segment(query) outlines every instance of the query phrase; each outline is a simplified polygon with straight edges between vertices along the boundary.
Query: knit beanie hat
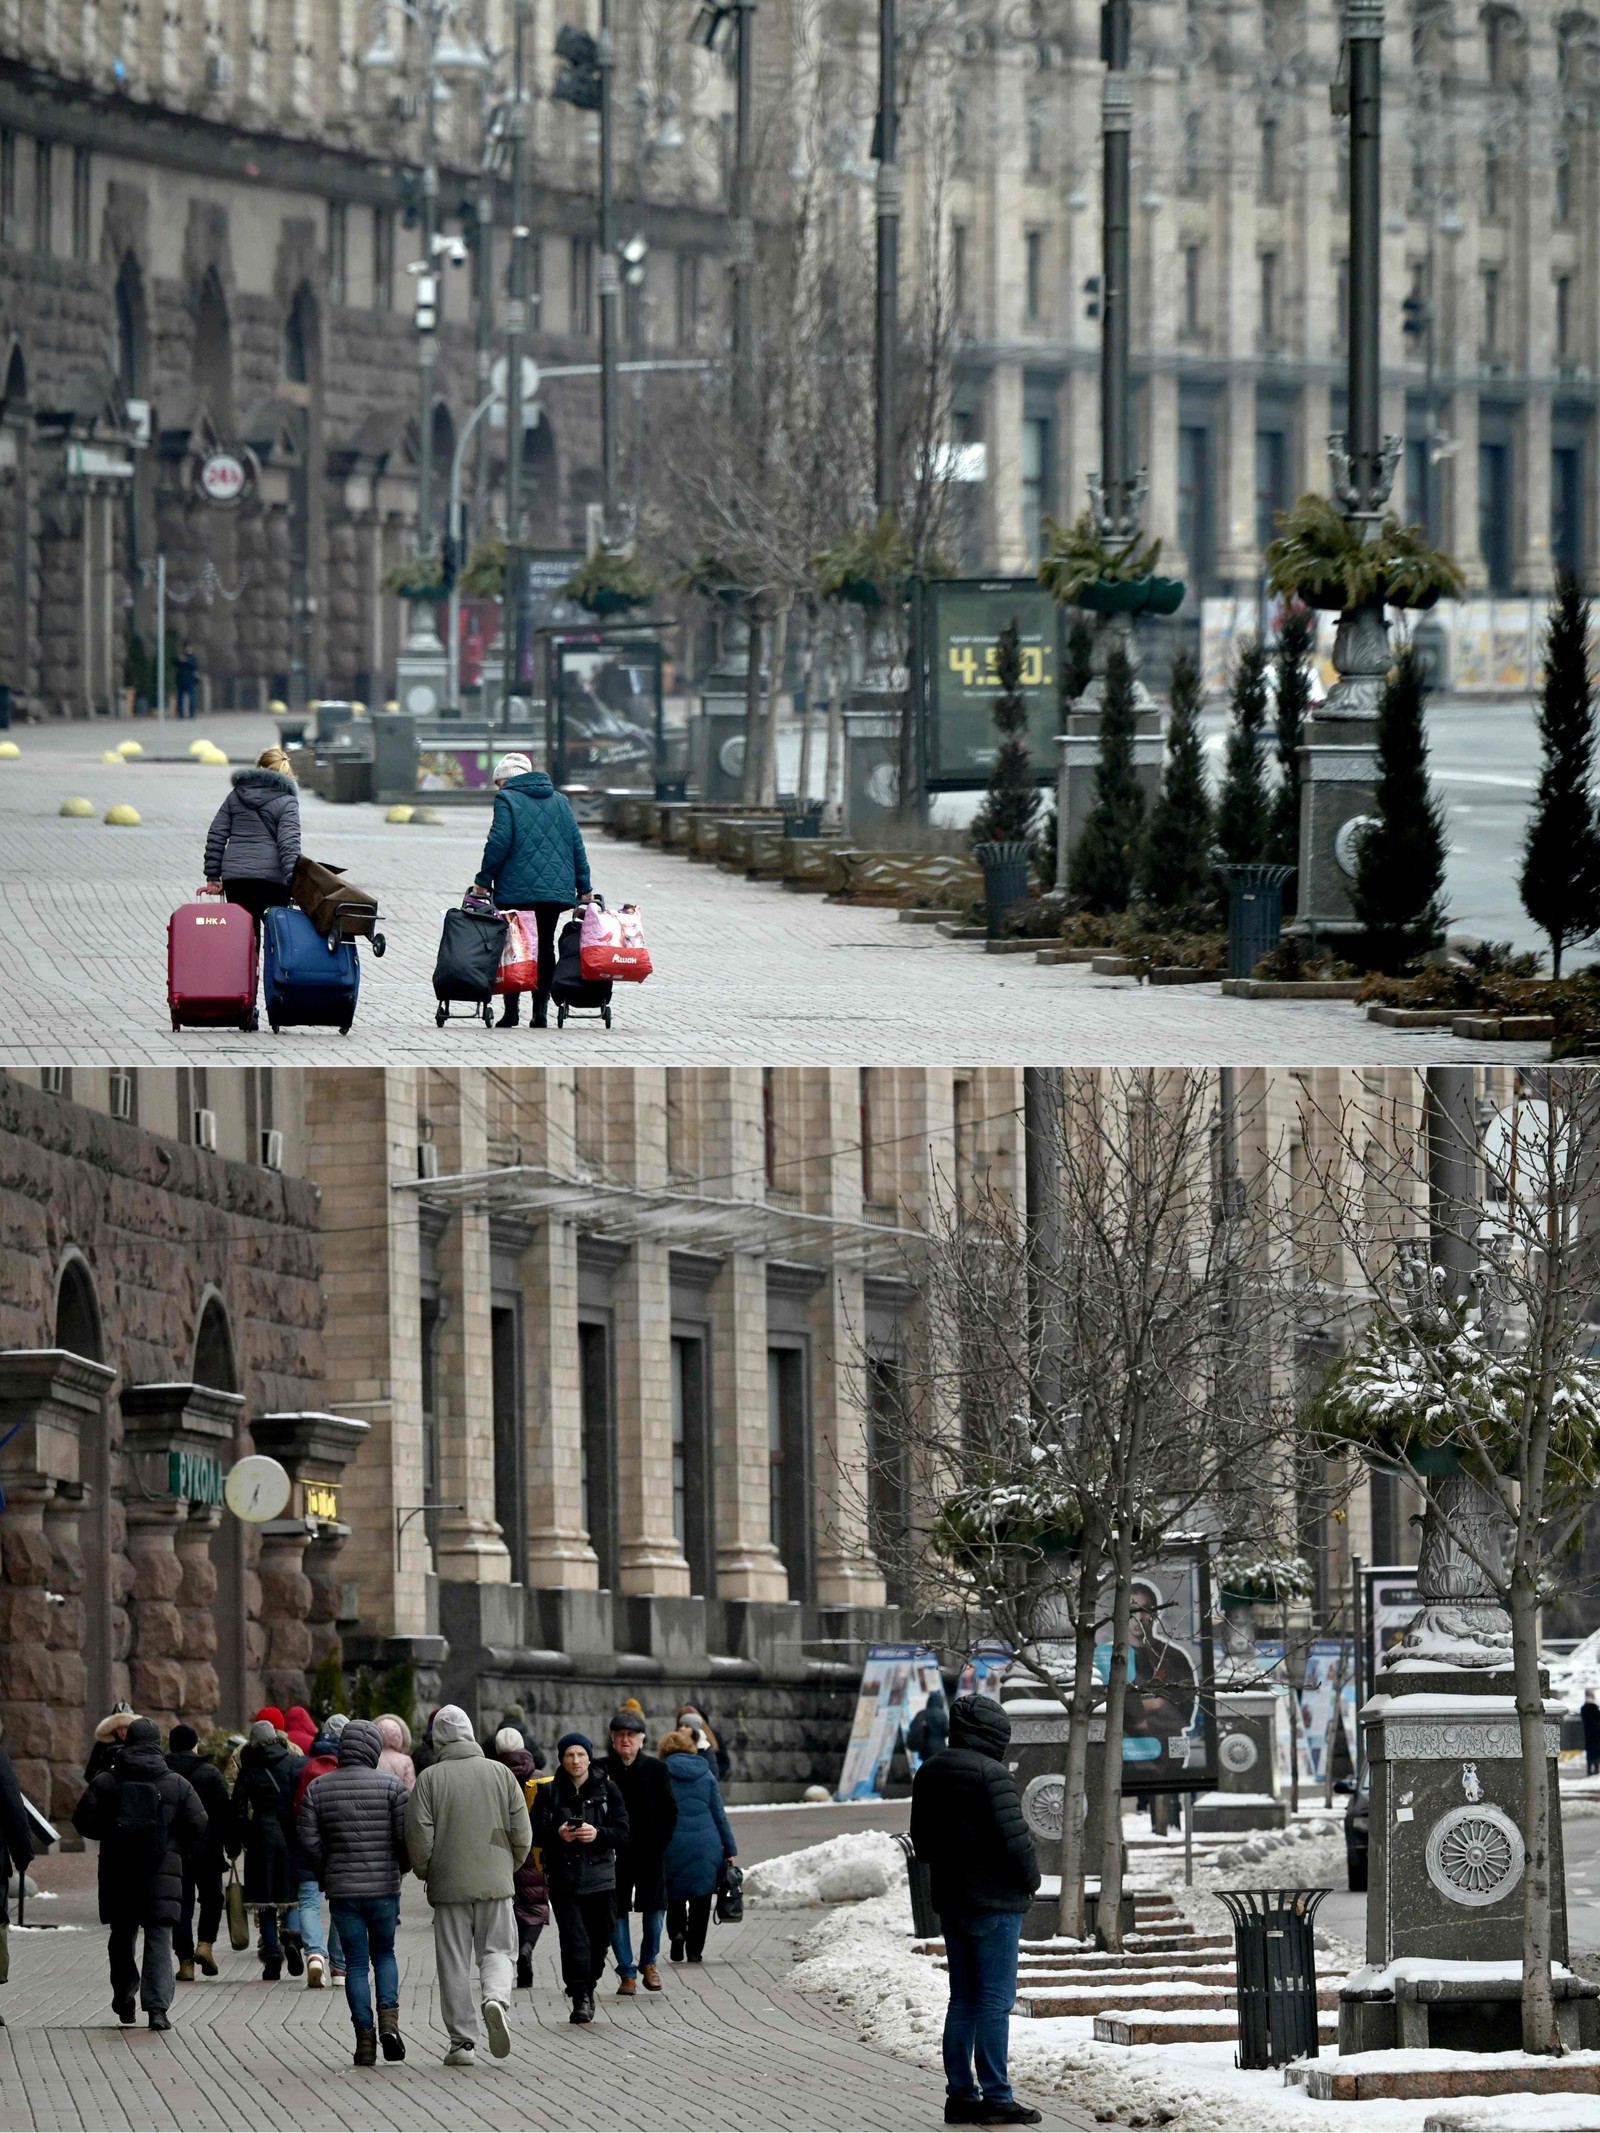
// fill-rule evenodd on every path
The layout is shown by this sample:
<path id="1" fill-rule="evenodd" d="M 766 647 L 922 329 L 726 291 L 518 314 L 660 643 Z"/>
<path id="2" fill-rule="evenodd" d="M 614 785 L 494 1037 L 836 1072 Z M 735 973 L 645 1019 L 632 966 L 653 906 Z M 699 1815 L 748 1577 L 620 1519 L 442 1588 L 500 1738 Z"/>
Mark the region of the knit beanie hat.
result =
<path id="1" fill-rule="evenodd" d="M 531 773 L 533 766 L 531 760 L 525 753 L 511 752 L 501 758 L 495 765 L 494 778 L 497 783 L 517 776 Z"/>
<path id="2" fill-rule="evenodd" d="M 285 1724 L 284 1715 L 280 1708 L 268 1706 L 260 1709 L 255 1716 L 255 1723 L 265 1722 L 277 1730 L 281 1730 Z"/>
<path id="3" fill-rule="evenodd" d="M 580 1732 L 572 1731 L 562 1735 L 557 1744 L 558 1757 L 563 1756 L 569 1747 L 581 1747 L 593 1761 L 594 1752 L 591 1740 Z"/>
<path id="4" fill-rule="evenodd" d="M 198 1735 L 195 1729 L 181 1722 L 170 1729 L 168 1746 L 171 1752 L 179 1753 L 191 1751 L 198 1746 Z"/>
<path id="5" fill-rule="evenodd" d="M 525 1743 L 522 1733 L 516 1727 L 504 1727 L 495 1734 L 493 1745 L 497 1754 L 518 1751 L 525 1752 Z"/>
<path id="6" fill-rule="evenodd" d="M 258 1718 L 249 1728 L 249 1742 L 253 1745 L 271 1745 L 277 1740 L 278 1730 L 267 1718 Z M 132 1731 L 130 1727 L 130 1739 Z"/>
<path id="7" fill-rule="evenodd" d="M 137 1718 L 129 1725 L 126 1736 L 126 1745 L 131 1746 L 159 1746 L 160 1737 L 159 1730 L 153 1721 L 145 1718 Z"/>

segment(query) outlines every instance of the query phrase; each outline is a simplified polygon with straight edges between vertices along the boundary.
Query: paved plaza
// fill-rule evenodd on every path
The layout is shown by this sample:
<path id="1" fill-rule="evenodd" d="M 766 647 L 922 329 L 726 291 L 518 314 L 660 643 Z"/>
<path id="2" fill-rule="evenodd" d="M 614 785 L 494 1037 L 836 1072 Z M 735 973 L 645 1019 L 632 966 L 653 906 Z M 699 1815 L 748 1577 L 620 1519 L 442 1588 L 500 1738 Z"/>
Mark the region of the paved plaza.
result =
<path id="1" fill-rule="evenodd" d="M 240 763 L 276 736 L 270 719 L 234 713 L 187 725 L 79 724 L 20 729 L 21 761 L 0 762 L 0 1064 L 336 1064 L 553 1062 L 629 1064 L 936 1063 L 1389 1063 L 1543 1057 L 1543 1046 L 1497 1047 L 1378 1027 L 1352 1004 L 1227 1001 L 1215 985 L 1150 989 L 1073 966 L 1041 968 L 1028 956 L 993 957 L 880 909 L 831 904 L 593 833 L 594 878 L 611 903 L 640 902 L 658 975 L 642 988 L 617 987 L 612 1032 L 591 1021 L 546 1034 L 489 1032 L 472 1020 L 436 1029 L 430 979 L 441 911 L 459 899 L 479 863 L 488 810 L 452 808 L 438 827 L 388 826 L 379 807 L 333 807 L 308 794 L 302 801 L 304 849 L 339 865 L 381 897 L 389 948 L 381 962 L 362 949 L 362 997 L 354 1031 L 171 1032 L 164 996 L 168 914 L 198 888 L 205 828 L 227 787 L 227 772 L 192 765 L 183 752 L 192 737 L 209 733 Z M 148 752 L 138 764 L 105 765 L 102 749 L 136 736 Z M 99 817 L 122 800 L 139 809 L 141 828 L 109 828 Z M 70 794 L 95 802 L 93 820 L 61 819 L 58 806 Z"/>
<path id="2" fill-rule="evenodd" d="M 399 1946 L 405 2063 L 356 2071 L 351 2062 L 352 2033 L 342 1989 L 308 1992 L 302 1980 L 263 1984 L 255 1954 L 219 1950 L 220 1978 L 178 1987 L 170 2036 L 119 2027 L 111 2013 L 103 1931 L 94 1922 L 93 1861 L 85 1854 L 42 1861 L 34 1871 L 60 1898 L 34 1907 L 56 1930 L 12 1933 L 12 1983 L 0 1995 L 0 2127 L 7 2129 L 139 2128 L 149 2133 L 228 2133 L 228 2129 L 397 2128 L 683 2128 L 689 2133 L 774 2129 L 935 2128 L 942 2122 L 943 2080 L 858 2042 L 854 2021 L 825 2000 L 789 1989 L 793 1940 L 818 1914 L 751 1910 L 738 1928 L 714 1928 L 703 1966 L 663 1964 L 664 1992 L 618 2001 L 608 1975 L 592 2028 L 572 2028 L 559 1987 L 553 1926 L 540 1941 L 533 1990 L 515 1994 L 512 2056 L 464 2070 L 443 2068 L 427 1902 L 414 1880 L 404 1884 Z M 845 1827 L 903 1826 L 905 1809 L 734 1814 L 741 1855 L 747 1861 L 814 1842 Z M 1092 2116 L 1056 2103 L 1046 2111 L 1045 2128 L 1086 2128 Z"/>

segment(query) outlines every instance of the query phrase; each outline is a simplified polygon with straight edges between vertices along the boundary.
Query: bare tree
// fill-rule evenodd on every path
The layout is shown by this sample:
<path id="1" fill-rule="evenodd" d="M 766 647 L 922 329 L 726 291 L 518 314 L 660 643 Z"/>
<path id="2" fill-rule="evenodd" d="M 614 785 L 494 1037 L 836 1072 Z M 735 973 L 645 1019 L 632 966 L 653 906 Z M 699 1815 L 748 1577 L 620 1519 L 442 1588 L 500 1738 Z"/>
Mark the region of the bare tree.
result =
<path id="1" fill-rule="evenodd" d="M 1331 1370 L 1312 1421 L 1330 1450 L 1356 1449 L 1404 1475 L 1424 1504 L 1420 1580 L 1427 1603 L 1401 1641 L 1401 1656 L 1433 1667 L 1510 1674 L 1519 1728 L 1526 1865 L 1523 1883 L 1523 2044 L 1530 2053 L 1560 2052 L 1552 1987 L 1551 1803 L 1537 1617 L 1564 1579 L 1566 1550 L 1600 1488 L 1600 1375 L 1594 1363 L 1595 1199 L 1600 1172 L 1600 1080 L 1591 1069 L 1555 1069 L 1488 1107 L 1481 1125 L 1470 1104 L 1444 1109 L 1439 1089 L 1429 1089 L 1432 1132 L 1426 1142 L 1373 1099 L 1309 1122 L 1306 1141 L 1320 1146 L 1315 1179 L 1336 1246 L 1355 1263 L 1350 1309 L 1360 1322 L 1350 1352 Z"/>

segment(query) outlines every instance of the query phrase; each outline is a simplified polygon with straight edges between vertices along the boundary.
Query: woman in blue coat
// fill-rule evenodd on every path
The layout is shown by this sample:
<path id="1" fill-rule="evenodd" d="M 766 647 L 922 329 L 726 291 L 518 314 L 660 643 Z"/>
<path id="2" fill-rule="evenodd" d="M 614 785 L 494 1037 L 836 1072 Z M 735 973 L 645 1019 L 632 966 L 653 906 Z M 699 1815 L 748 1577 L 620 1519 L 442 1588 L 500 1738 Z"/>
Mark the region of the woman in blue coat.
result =
<path id="1" fill-rule="evenodd" d="M 563 911 L 590 899 L 591 878 L 583 839 L 570 804 L 544 771 L 535 771 L 526 754 L 510 753 L 498 762 L 493 776 L 497 791 L 490 830 L 476 883 L 491 892 L 499 910 L 531 910 L 535 915 L 538 940 L 538 980 L 534 998 L 532 1027 L 547 1028 L 550 988 L 556 960 L 556 927 Z M 521 993 L 508 993 L 499 1027 L 518 1025 Z"/>
<path id="2" fill-rule="evenodd" d="M 694 1736 L 683 1728 L 664 1736 L 659 1749 L 671 1780 L 678 1818 L 663 1859 L 671 1961 L 701 1963 L 709 1925 L 712 1903 L 724 1862 L 735 1857 L 737 1848 L 716 1780 L 706 1759 L 697 1752 Z"/>

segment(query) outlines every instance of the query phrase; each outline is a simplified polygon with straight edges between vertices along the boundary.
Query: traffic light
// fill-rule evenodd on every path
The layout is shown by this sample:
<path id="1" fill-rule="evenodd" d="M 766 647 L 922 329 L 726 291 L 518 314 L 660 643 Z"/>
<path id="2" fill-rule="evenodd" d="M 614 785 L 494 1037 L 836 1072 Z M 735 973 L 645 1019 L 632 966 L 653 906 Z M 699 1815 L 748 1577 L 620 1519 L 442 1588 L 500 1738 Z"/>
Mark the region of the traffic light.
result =
<path id="1" fill-rule="evenodd" d="M 1101 315 L 1101 281 L 1099 276 L 1091 276 L 1084 282 L 1083 287 L 1086 304 L 1085 315 L 1090 321 L 1098 320 Z"/>
<path id="2" fill-rule="evenodd" d="M 1425 297 L 1418 291 L 1414 289 L 1402 300 L 1402 331 L 1407 339 L 1415 341 L 1426 333 L 1431 323 L 1431 307 Z"/>
<path id="3" fill-rule="evenodd" d="M 568 24 L 559 31 L 555 46 L 556 56 L 563 61 L 563 66 L 551 93 L 556 100 L 565 101 L 582 110 L 599 111 L 603 93 L 596 40 L 587 32 Z"/>

